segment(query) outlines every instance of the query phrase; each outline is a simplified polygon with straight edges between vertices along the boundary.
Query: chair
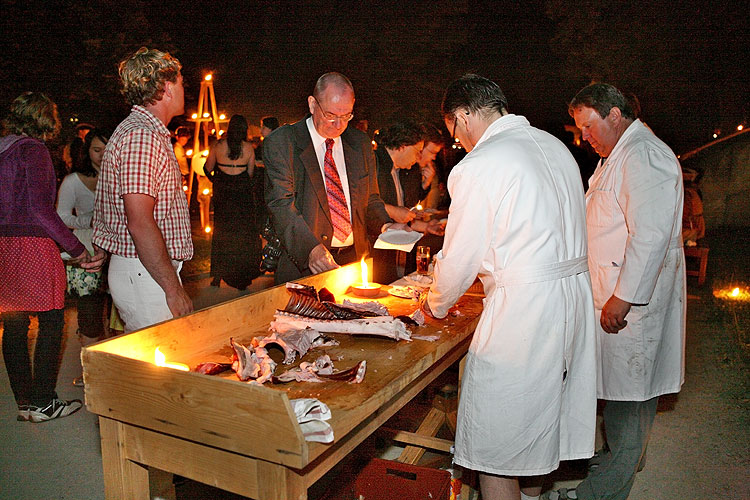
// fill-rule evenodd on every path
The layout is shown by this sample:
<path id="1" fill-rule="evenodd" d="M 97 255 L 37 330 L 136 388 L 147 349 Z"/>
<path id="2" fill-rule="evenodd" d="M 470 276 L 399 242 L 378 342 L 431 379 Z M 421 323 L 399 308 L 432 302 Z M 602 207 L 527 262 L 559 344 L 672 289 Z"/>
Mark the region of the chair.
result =
<path id="1" fill-rule="evenodd" d="M 709 247 L 700 241 L 697 246 L 690 247 L 686 246 L 684 247 L 684 251 L 686 259 L 686 274 L 689 276 L 698 276 L 698 285 L 701 286 L 704 284 L 706 276 L 707 260 L 708 259 Z M 697 268 L 692 268 L 688 266 L 688 258 L 698 259 L 698 264 Z"/>

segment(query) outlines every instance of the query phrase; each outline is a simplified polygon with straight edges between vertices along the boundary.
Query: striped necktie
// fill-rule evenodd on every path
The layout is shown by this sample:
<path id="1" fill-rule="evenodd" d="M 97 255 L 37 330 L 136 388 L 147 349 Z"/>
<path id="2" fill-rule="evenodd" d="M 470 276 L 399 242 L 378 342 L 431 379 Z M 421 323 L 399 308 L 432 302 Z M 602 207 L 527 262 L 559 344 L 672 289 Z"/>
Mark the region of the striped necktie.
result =
<path id="1" fill-rule="evenodd" d="M 352 231 L 350 215 L 342 185 L 332 154 L 332 148 L 334 143 L 333 139 L 329 138 L 325 140 L 326 146 L 324 161 L 325 181 L 329 206 L 334 230 L 334 237 L 343 242 L 348 238 Z"/>

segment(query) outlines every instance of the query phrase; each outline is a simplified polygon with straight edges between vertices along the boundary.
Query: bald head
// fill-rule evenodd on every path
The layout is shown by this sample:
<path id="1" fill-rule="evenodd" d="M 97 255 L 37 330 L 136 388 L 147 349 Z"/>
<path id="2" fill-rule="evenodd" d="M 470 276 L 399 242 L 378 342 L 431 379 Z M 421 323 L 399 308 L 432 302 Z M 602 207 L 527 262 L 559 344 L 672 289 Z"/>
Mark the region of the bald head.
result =
<path id="1" fill-rule="evenodd" d="M 330 88 L 338 93 L 343 93 L 354 92 L 352 83 L 345 75 L 335 72 L 329 72 L 320 76 L 316 83 L 313 94 L 315 98 L 320 99 L 323 93 Z"/>
<path id="2" fill-rule="evenodd" d="M 355 99 L 352 83 L 346 76 L 335 72 L 331 72 L 323 75 L 318 79 L 312 96 L 308 96 L 308 103 L 314 126 L 320 135 L 326 138 L 337 138 L 344 132 L 353 116 L 353 110 Z"/>

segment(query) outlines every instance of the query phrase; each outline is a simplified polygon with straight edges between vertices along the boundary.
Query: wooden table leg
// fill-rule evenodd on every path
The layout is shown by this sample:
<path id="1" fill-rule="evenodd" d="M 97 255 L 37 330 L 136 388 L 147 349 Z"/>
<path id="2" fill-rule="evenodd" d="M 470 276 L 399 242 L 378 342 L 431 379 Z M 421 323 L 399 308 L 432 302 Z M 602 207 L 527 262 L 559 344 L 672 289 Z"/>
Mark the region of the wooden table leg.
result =
<path id="1" fill-rule="evenodd" d="M 103 466 L 104 476 L 105 496 L 106 500 L 150 500 L 149 475 L 147 467 L 133 462 L 125 457 L 123 453 L 125 444 L 120 423 L 111 419 L 99 417 Z"/>

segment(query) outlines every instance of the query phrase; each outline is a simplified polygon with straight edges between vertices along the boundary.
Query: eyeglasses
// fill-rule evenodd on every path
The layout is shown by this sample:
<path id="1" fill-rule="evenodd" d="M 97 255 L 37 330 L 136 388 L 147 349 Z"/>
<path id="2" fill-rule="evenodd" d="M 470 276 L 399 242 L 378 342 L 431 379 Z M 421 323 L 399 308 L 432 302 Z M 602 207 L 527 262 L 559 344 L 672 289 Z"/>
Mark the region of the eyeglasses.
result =
<path id="1" fill-rule="evenodd" d="M 317 106 L 320 110 L 323 115 L 324 119 L 330 123 L 334 123 L 337 119 L 343 122 L 348 122 L 352 120 L 354 116 L 353 113 L 350 113 L 342 115 L 337 115 L 333 113 L 324 110 L 315 96 L 313 96 Z"/>

